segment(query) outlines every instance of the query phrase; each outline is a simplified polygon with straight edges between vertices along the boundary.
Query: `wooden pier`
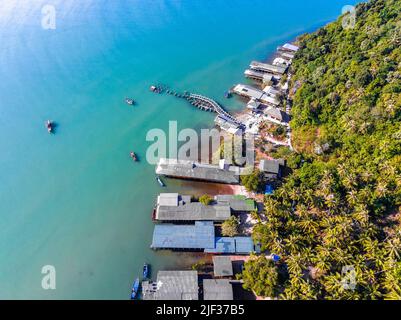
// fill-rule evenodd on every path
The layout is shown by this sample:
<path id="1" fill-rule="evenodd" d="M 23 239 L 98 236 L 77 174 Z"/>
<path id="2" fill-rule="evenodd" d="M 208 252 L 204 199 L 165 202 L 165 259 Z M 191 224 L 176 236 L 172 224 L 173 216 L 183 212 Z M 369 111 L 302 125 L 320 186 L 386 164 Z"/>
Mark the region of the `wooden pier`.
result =
<path id="1" fill-rule="evenodd" d="M 161 85 L 154 88 L 158 88 L 158 93 L 165 92 L 170 95 L 187 100 L 190 104 L 196 107 L 201 110 L 206 111 L 213 112 L 225 118 L 238 125 L 238 126 L 242 126 L 243 124 L 233 116 L 229 113 L 218 103 L 212 99 L 201 95 L 187 92 L 181 93 L 176 92 L 164 86 Z"/>

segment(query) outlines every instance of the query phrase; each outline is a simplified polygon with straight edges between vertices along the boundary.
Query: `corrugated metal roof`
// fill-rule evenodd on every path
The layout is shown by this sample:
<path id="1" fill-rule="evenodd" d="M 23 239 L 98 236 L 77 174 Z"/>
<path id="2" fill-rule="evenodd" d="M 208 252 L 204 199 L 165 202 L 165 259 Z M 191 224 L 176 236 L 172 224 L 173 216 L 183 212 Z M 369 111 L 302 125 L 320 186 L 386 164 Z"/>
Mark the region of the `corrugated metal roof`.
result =
<path id="1" fill-rule="evenodd" d="M 183 178 L 221 183 L 230 184 L 239 184 L 239 168 L 234 166 L 230 166 L 229 170 L 223 170 L 218 167 L 219 166 L 202 164 L 196 162 L 172 159 L 167 159 L 161 158 L 156 168 L 156 174 L 170 177 Z"/>
<path id="2" fill-rule="evenodd" d="M 177 207 L 179 202 L 179 194 L 177 193 L 163 193 L 159 195 L 158 200 L 158 205 L 161 206 L 173 206 Z"/>
<path id="3" fill-rule="evenodd" d="M 286 52 L 280 52 L 280 54 L 283 58 L 292 59 L 295 57 L 295 54 L 290 53 Z"/>
<path id="4" fill-rule="evenodd" d="M 198 202 L 185 203 L 175 207 L 173 206 L 159 206 L 156 211 L 156 220 L 163 221 L 225 221 L 231 217 L 231 209 L 229 205 L 214 204 L 206 206 Z"/>
<path id="5" fill-rule="evenodd" d="M 258 89 L 248 85 L 238 84 L 233 89 L 235 93 L 242 95 L 258 100 L 260 100 L 264 94 L 264 92 Z"/>
<path id="6" fill-rule="evenodd" d="M 203 222 L 198 221 L 193 225 L 180 225 L 166 224 L 156 225 L 154 230 L 153 239 L 151 247 L 155 249 L 214 249 L 214 241 L 215 231 L 213 222 L 209 221 Z"/>
<path id="7" fill-rule="evenodd" d="M 234 238 L 224 237 L 217 237 L 215 240 L 215 244 L 213 248 L 207 249 L 206 248 L 205 252 L 210 253 L 222 253 L 229 254 L 227 253 L 233 254 L 236 252 L 235 247 L 235 240 Z"/>
<path id="8" fill-rule="evenodd" d="M 213 256 L 214 274 L 214 276 L 219 277 L 226 277 L 233 276 L 233 268 L 232 263 L 230 257 L 226 256 Z"/>
<path id="9" fill-rule="evenodd" d="M 236 253 L 247 254 L 248 254 L 255 251 L 255 247 L 253 241 L 251 237 L 236 237 L 235 239 L 236 249 Z"/>
<path id="10" fill-rule="evenodd" d="M 248 85 L 238 84 L 233 89 L 234 92 L 242 96 L 245 96 L 255 100 L 261 101 L 261 102 L 275 105 L 279 105 L 281 103 L 275 98 L 270 96 L 266 93 L 263 91 Z"/>
<path id="11" fill-rule="evenodd" d="M 279 80 L 281 79 L 281 76 L 270 73 L 263 72 L 255 70 L 249 69 L 247 69 L 244 73 L 246 77 L 252 78 L 268 82 L 274 79 Z"/>
<path id="12" fill-rule="evenodd" d="M 143 292 L 143 300 L 199 300 L 198 291 L 198 278 L 197 271 L 159 271 L 157 275 L 157 281 L 152 283 L 146 282 L 142 282 Z"/>
<path id="13" fill-rule="evenodd" d="M 274 160 L 261 160 L 260 162 L 259 169 L 263 172 L 265 172 L 277 174 L 280 172 L 280 165 L 278 161 Z"/>
<path id="14" fill-rule="evenodd" d="M 250 199 L 248 199 L 244 196 L 228 195 L 217 195 L 215 198 L 216 201 L 221 204 L 228 204 L 232 210 L 240 212 L 248 212 L 253 211 L 256 209 L 256 205 L 254 200 Z"/>
<path id="15" fill-rule="evenodd" d="M 260 70 L 266 72 L 271 72 L 275 73 L 284 74 L 287 69 L 286 67 L 276 66 L 275 66 L 271 64 L 258 62 L 259 61 L 252 61 L 250 65 L 250 68 L 253 70 Z"/>
<path id="16" fill-rule="evenodd" d="M 204 300 L 225 301 L 229 300 L 233 300 L 233 290 L 232 285 L 230 281 L 226 279 L 204 279 L 203 284 Z"/>
<path id="17" fill-rule="evenodd" d="M 287 43 L 283 45 L 283 48 L 290 50 L 295 52 L 299 50 L 299 47 L 288 43 Z"/>
<path id="18" fill-rule="evenodd" d="M 212 249 L 206 249 L 205 252 L 208 253 L 233 254 L 248 254 L 257 251 L 255 246 L 251 237 L 216 237 L 215 243 L 215 247 Z"/>
<path id="19" fill-rule="evenodd" d="M 241 126 L 235 123 L 231 120 L 223 116 L 219 115 L 215 118 L 215 124 L 221 128 L 221 129 L 226 131 L 232 134 L 236 135 L 240 135 L 242 132 Z"/>
<path id="20" fill-rule="evenodd" d="M 156 220 L 168 222 L 175 221 L 225 221 L 231 217 L 231 210 L 239 212 L 249 212 L 256 209 L 255 201 L 242 196 L 224 195 L 219 195 L 215 197 L 215 202 L 207 206 L 204 205 L 199 202 L 192 202 L 190 196 L 184 196 L 176 194 L 161 194 L 158 198 L 158 202 L 159 204 L 156 210 Z M 162 203 L 170 204 L 172 205 L 159 205 Z M 174 200 L 177 199 L 178 203 Z"/>
<path id="21" fill-rule="evenodd" d="M 283 121 L 284 117 L 284 113 L 279 109 L 274 107 L 269 107 L 264 110 L 264 112 L 265 114 L 276 119 L 280 121 Z"/>

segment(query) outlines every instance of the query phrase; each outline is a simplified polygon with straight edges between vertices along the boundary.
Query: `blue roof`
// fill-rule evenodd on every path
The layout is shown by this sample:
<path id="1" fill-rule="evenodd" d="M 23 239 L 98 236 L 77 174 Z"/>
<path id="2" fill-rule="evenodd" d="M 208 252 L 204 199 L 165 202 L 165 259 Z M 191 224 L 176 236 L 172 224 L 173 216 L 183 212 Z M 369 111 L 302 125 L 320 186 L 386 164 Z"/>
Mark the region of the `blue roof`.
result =
<path id="1" fill-rule="evenodd" d="M 253 241 L 251 237 L 237 237 L 235 238 L 236 248 L 236 253 L 245 253 L 247 254 L 255 251 L 255 247 Z"/>
<path id="2" fill-rule="evenodd" d="M 235 237 L 231 238 L 227 237 L 217 237 L 215 241 L 215 248 L 211 249 L 206 249 L 205 252 L 208 253 L 213 253 L 236 254 L 248 254 L 256 251 L 257 253 L 261 252 L 255 246 L 251 237 Z"/>
<path id="3" fill-rule="evenodd" d="M 209 249 L 205 250 L 205 252 L 210 253 L 235 253 L 235 240 L 234 238 L 222 237 L 217 237 L 215 240 L 215 246 L 213 249 Z"/>
<path id="4" fill-rule="evenodd" d="M 213 222 L 208 221 L 204 222 L 196 222 L 195 225 L 184 225 L 164 224 L 156 225 L 154 230 L 153 239 L 151 247 L 157 249 L 213 249 L 215 246 L 215 231 Z"/>

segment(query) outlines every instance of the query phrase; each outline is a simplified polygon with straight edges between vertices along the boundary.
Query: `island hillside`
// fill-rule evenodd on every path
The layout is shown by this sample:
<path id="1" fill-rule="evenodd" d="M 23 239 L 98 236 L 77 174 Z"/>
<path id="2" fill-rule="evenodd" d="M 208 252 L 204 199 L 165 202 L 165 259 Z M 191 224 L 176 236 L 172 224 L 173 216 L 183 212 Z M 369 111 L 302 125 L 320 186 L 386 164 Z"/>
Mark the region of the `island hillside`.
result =
<path id="1" fill-rule="evenodd" d="M 294 152 L 282 148 L 277 151 L 278 155 L 286 158 L 291 171 L 273 195 L 265 198 L 266 221 L 261 221 L 254 230 L 253 238 L 261 243 L 266 256 L 252 257 L 246 264 L 242 276 L 245 288 L 251 289 L 261 297 L 285 299 L 401 299 L 401 120 L 401 0 L 373 0 L 356 7 L 356 24 L 354 28 L 343 28 L 344 16 L 313 33 L 301 36 L 297 42 L 300 47 L 290 70 L 292 74 L 290 92 L 293 102 L 291 127 Z M 279 262 L 269 261 L 270 253 L 281 257 Z"/>

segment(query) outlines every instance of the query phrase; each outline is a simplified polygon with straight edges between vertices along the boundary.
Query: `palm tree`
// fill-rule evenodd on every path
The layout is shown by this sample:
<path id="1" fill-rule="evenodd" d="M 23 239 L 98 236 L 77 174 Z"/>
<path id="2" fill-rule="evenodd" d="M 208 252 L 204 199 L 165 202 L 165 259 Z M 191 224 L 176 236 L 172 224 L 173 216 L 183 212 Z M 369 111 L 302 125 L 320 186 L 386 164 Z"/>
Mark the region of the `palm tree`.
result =
<path id="1" fill-rule="evenodd" d="M 384 247 L 387 254 L 386 255 L 390 258 L 388 259 L 397 260 L 395 259 L 400 260 L 401 246 L 401 240 L 398 234 L 397 236 L 385 242 Z"/>
<path id="2" fill-rule="evenodd" d="M 357 193 L 355 190 L 352 190 L 348 192 L 346 197 L 347 201 L 351 206 L 355 206 L 358 200 Z"/>
<path id="3" fill-rule="evenodd" d="M 352 215 L 352 217 L 356 220 L 364 227 L 368 224 L 369 220 L 369 213 L 366 205 L 362 204 L 356 207 L 354 212 Z"/>
<path id="4" fill-rule="evenodd" d="M 388 193 L 388 187 L 386 182 L 384 181 L 380 181 L 377 185 L 376 190 L 375 190 L 377 195 L 380 197 L 385 197 Z"/>
<path id="5" fill-rule="evenodd" d="M 286 260 L 288 270 L 291 275 L 298 276 L 302 276 L 302 273 L 305 268 L 304 262 L 303 258 L 299 252 L 298 254 L 289 256 Z"/>
<path id="6" fill-rule="evenodd" d="M 297 223 L 297 224 L 303 231 L 309 235 L 314 236 L 317 234 L 319 227 L 319 225 L 315 220 L 306 218 L 298 222 Z"/>
<path id="7" fill-rule="evenodd" d="M 285 241 L 285 246 L 289 252 L 295 253 L 296 252 L 301 248 L 301 240 L 299 235 L 290 234 L 290 235 L 287 239 L 283 240 Z"/>
<path id="8" fill-rule="evenodd" d="M 303 218 L 305 218 L 309 216 L 310 214 L 307 208 L 304 204 L 301 204 L 296 207 L 296 209 L 295 213 L 298 217 Z"/>
<path id="9" fill-rule="evenodd" d="M 349 190 L 355 190 L 358 184 L 357 182 L 357 178 L 355 174 L 347 174 L 343 177 L 342 182 L 342 184 Z"/>
<path id="10" fill-rule="evenodd" d="M 312 206 L 314 203 L 314 198 L 315 198 L 314 194 L 314 190 L 310 188 L 309 188 L 303 192 L 304 197 L 304 201 L 307 205 Z"/>

